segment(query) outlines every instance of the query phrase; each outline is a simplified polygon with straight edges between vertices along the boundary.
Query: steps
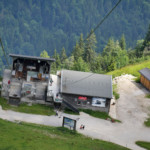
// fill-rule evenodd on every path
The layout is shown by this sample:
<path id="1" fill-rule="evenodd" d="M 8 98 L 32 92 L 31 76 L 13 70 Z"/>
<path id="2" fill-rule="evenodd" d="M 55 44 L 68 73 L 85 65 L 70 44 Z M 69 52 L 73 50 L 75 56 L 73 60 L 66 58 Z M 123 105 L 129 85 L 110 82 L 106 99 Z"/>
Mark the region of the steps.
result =
<path id="1" fill-rule="evenodd" d="M 79 110 L 66 101 L 64 100 L 61 102 L 68 108 L 77 113 L 79 113 Z"/>

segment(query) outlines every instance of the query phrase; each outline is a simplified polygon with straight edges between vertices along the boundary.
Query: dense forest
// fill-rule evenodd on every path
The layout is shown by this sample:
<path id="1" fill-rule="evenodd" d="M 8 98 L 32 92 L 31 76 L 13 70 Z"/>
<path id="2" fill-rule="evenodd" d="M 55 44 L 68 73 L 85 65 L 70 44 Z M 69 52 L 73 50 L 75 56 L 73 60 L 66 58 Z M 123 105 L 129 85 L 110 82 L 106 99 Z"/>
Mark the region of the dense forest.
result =
<path id="1" fill-rule="evenodd" d="M 62 49 L 60 55 L 55 49 L 54 53 L 51 57 L 55 58 L 56 62 L 52 64 L 52 73 L 56 73 L 56 71 L 62 69 L 62 68 L 66 69 L 82 71 L 88 72 L 103 73 L 104 73 L 118 69 L 119 69 L 129 64 L 132 64 L 146 60 L 150 60 L 150 26 L 149 24 L 149 28 L 145 36 L 144 40 L 138 40 L 136 45 L 135 48 L 127 51 L 126 46 L 126 42 L 124 34 L 122 36 L 119 40 L 115 40 L 112 38 L 109 39 L 105 47 L 104 48 L 102 53 L 94 51 L 96 50 L 96 42 L 97 44 L 96 36 L 93 32 L 90 37 L 85 40 L 83 40 L 83 35 L 81 34 L 79 40 L 74 47 L 72 52 L 68 57 L 66 54 L 65 48 Z M 40 56 L 43 57 L 47 57 L 49 58 L 48 52 L 45 50 L 41 52 Z"/>
<path id="2" fill-rule="evenodd" d="M 49 56 L 56 58 L 57 56 L 57 65 L 56 63 L 52 66 L 58 69 L 63 68 L 97 72 L 104 72 L 119 68 L 129 63 L 135 62 L 138 59 L 143 57 L 143 53 L 141 53 L 141 48 L 137 49 L 143 45 L 143 40 L 147 31 L 150 20 L 150 0 L 123 0 L 113 13 L 111 15 L 90 38 L 85 41 L 83 40 L 87 35 L 99 22 L 106 14 L 117 2 L 117 0 L 77 0 L 1 0 L 0 2 L 0 36 L 2 39 L 5 50 L 9 53 L 13 53 L 39 56 L 42 51 L 47 52 Z M 0 50 L 0 55 L 2 59 L 0 59 L 0 66 L 6 63 L 1 50 Z M 135 48 L 136 50 L 136 55 L 134 50 L 130 51 Z M 78 68 L 80 63 L 82 68 Z M 124 47 L 121 42 L 125 43 Z"/>

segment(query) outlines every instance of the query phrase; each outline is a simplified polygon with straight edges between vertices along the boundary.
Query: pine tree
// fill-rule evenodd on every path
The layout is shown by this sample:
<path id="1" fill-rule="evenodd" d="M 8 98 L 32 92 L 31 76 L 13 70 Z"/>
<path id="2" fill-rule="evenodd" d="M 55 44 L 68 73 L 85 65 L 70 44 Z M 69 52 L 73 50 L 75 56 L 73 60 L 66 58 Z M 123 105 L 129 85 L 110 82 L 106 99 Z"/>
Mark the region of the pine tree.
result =
<path id="1" fill-rule="evenodd" d="M 73 50 L 72 54 L 74 57 L 74 58 L 76 62 L 78 58 L 81 57 L 83 58 L 84 50 L 84 44 L 85 46 L 83 38 L 83 34 L 81 34 L 80 37 L 79 42 L 77 42 Z"/>
<path id="2" fill-rule="evenodd" d="M 85 44 L 83 38 L 83 34 L 81 33 L 79 41 L 79 46 L 82 52 L 82 56 L 84 52 Z"/>
<path id="3" fill-rule="evenodd" d="M 46 50 L 43 50 L 40 55 L 40 57 L 49 58 L 50 58 L 50 57 L 47 52 Z"/>
<path id="4" fill-rule="evenodd" d="M 96 41 L 96 36 L 93 32 L 90 37 L 86 40 L 85 46 L 84 57 L 85 62 L 92 63 L 92 62 L 95 58 L 95 52 L 97 40 Z"/>
<path id="5" fill-rule="evenodd" d="M 53 58 L 55 58 L 56 62 L 55 62 L 56 64 L 56 68 L 59 69 L 61 68 L 61 62 L 60 58 L 59 53 L 58 54 L 55 48 Z"/>
<path id="6" fill-rule="evenodd" d="M 61 53 L 60 58 L 62 65 L 67 57 L 65 48 L 63 47 Z"/>
<path id="7" fill-rule="evenodd" d="M 111 38 L 108 40 L 108 42 L 104 49 L 102 53 L 102 56 L 106 56 L 111 55 L 111 53 L 113 50 L 115 46 L 114 40 Z"/>
<path id="8" fill-rule="evenodd" d="M 76 62 L 78 58 L 81 57 L 82 57 L 83 53 L 83 51 L 80 47 L 78 43 L 77 42 L 75 48 L 74 46 L 73 55 Z"/>
<path id="9" fill-rule="evenodd" d="M 81 58 L 83 57 L 79 57 L 78 59 L 74 64 L 73 68 L 72 69 L 74 70 L 87 72 L 90 71 L 88 64 Z"/>
<path id="10" fill-rule="evenodd" d="M 146 47 L 149 52 L 150 50 L 150 24 L 148 30 L 148 31 L 145 38 L 143 44 L 142 49 L 143 51 Z"/>
<path id="11" fill-rule="evenodd" d="M 72 69 L 74 65 L 74 56 L 72 56 L 68 57 L 66 60 L 65 58 L 64 64 L 64 68 L 70 70 L 68 69 Z"/>
<path id="12" fill-rule="evenodd" d="M 135 56 L 139 58 L 140 57 L 143 55 L 143 49 L 142 51 L 143 47 L 143 44 L 144 40 L 142 39 L 143 40 L 138 40 L 136 44 L 135 51 L 135 53 L 134 58 Z"/>
<path id="13" fill-rule="evenodd" d="M 125 50 L 126 48 L 126 43 L 124 34 L 123 34 L 119 42 L 119 44 L 122 50 Z"/>
<path id="14" fill-rule="evenodd" d="M 96 56 L 95 60 L 92 64 L 91 71 L 95 73 L 102 73 L 102 65 L 101 67 L 102 63 L 102 58 L 100 54 L 97 55 L 99 56 Z"/>

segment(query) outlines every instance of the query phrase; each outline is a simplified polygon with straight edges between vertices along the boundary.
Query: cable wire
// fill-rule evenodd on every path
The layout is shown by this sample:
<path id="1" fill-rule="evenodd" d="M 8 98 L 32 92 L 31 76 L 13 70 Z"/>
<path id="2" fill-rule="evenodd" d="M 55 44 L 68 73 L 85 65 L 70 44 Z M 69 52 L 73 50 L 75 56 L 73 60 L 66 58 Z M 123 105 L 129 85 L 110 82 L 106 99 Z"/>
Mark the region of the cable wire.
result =
<path id="1" fill-rule="evenodd" d="M 93 30 L 94 31 L 89 32 L 91 33 L 84 39 L 87 40 L 99 27 L 109 16 L 115 9 L 120 3 L 122 0 L 119 0 L 116 4 L 107 14 L 107 15 L 104 16 L 104 17 L 97 25 Z"/>
<path id="2" fill-rule="evenodd" d="M 102 26 L 102 24 L 109 16 L 115 9 L 120 3 L 122 0 L 119 0 L 116 4 L 104 17 L 97 25 L 91 33 L 90 31 L 90 34 L 86 37 L 84 41 L 88 39 L 100 26 L 101 24 Z M 69 83 L 66 85 L 74 84 L 88 78 L 94 75 L 96 73 L 93 73 L 89 75 L 88 76 L 81 79 L 73 82 L 74 83 Z"/>
<path id="3" fill-rule="evenodd" d="M 91 74 L 79 80 L 77 80 L 71 83 L 66 83 L 68 84 L 65 83 L 64 85 L 71 85 L 81 81 L 86 79 L 89 78 L 89 77 L 94 75 L 94 73 L 91 73 Z"/>

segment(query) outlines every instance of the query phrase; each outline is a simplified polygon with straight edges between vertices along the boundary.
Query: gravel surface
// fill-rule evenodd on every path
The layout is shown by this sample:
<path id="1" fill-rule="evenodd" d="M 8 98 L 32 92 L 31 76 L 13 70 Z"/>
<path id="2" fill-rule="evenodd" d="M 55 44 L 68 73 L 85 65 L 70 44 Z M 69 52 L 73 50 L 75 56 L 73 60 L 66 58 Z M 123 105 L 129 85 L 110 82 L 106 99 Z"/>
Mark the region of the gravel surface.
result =
<path id="1" fill-rule="evenodd" d="M 113 115 L 115 115 L 117 119 L 121 121 L 123 123 L 113 123 L 109 121 L 96 118 L 92 117 L 85 113 L 81 112 L 79 116 L 69 115 L 59 112 L 59 116 L 50 116 L 34 115 L 22 113 L 15 112 L 8 110 L 2 110 L 0 106 L 0 118 L 12 121 L 16 121 L 16 120 L 35 123 L 40 124 L 54 126 L 61 126 L 63 117 L 61 116 L 66 116 L 77 120 L 77 128 L 78 132 L 93 138 L 101 139 L 119 144 L 120 145 L 127 147 L 134 150 L 143 150 L 143 148 L 138 147 L 134 142 L 139 140 L 146 141 L 150 141 L 150 128 L 148 128 L 144 126 L 144 122 L 150 113 L 150 99 L 144 97 L 149 92 L 139 84 L 135 83 L 133 80 L 134 77 L 130 75 L 123 75 L 114 79 L 114 83 L 118 84 L 118 91 L 120 95 L 120 99 L 118 99 L 113 110 Z M 85 125 L 85 129 L 81 130 L 79 129 L 81 124 Z"/>

